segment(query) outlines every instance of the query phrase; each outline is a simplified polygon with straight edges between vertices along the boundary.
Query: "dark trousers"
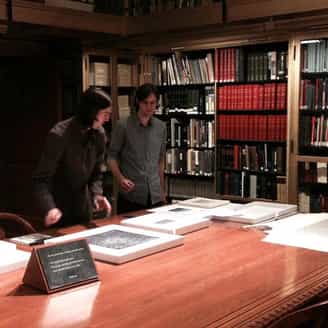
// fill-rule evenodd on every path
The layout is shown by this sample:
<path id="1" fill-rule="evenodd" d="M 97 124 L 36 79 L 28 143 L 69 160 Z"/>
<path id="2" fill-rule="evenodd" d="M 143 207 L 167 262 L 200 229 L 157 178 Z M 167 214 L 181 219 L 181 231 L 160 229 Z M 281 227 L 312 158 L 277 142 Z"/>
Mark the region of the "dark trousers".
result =
<path id="1" fill-rule="evenodd" d="M 161 202 L 154 204 L 151 203 L 151 198 L 149 193 L 147 203 L 146 205 L 133 202 L 130 201 L 125 198 L 120 194 L 118 195 L 117 208 L 117 214 L 119 214 L 136 211 L 143 210 L 159 206 L 163 205 L 162 204 L 162 202 Z"/>

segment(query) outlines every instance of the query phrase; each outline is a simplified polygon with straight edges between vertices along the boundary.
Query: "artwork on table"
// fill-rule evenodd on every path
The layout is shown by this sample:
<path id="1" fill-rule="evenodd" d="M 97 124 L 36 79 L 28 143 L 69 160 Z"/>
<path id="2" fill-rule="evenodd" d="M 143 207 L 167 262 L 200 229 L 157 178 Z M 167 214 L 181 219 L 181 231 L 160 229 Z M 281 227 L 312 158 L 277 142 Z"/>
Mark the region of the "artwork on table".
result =
<path id="1" fill-rule="evenodd" d="M 178 246 L 183 244 L 183 237 L 178 235 L 166 234 L 158 232 L 119 225 L 109 225 L 102 227 L 96 228 L 46 240 L 45 243 L 54 243 L 81 238 L 86 238 L 89 244 L 90 249 L 93 256 L 96 259 L 111 263 L 120 264 L 129 261 L 157 252 L 173 247 Z"/>
<path id="2" fill-rule="evenodd" d="M 226 205 L 230 203 L 230 201 L 228 200 L 213 199 L 200 197 L 196 197 L 186 200 L 177 202 L 181 205 L 192 206 L 193 206 L 206 209 L 213 208 Z"/>
<path id="3" fill-rule="evenodd" d="M 125 225 L 130 226 L 147 229 L 174 234 L 185 234 L 197 230 L 208 227 L 210 223 L 210 219 L 200 212 L 196 212 L 193 216 L 181 214 L 181 212 L 169 212 L 157 212 L 124 220 L 120 222 Z"/>
<path id="4" fill-rule="evenodd" d="M 176 204 L 167 205 L 149 209 L 148 212 L 158 213 L 163 212 L 169 212 L 183 214 L 189 214 L 201 211 L 202 210 L 201 208 L 186 206 L 178 203 Z"/>

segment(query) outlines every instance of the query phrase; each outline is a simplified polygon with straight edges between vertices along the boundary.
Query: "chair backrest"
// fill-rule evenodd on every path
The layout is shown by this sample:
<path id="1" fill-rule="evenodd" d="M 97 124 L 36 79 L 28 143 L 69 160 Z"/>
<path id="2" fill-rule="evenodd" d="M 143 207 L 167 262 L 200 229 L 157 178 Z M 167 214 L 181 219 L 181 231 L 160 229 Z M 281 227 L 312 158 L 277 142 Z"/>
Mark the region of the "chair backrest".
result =
<path id="1" fill-rule="evenodd" d="M 328 327 L 328 301 L 324 301 L 292 312 L 284 316 L 280 319 L 270 324 L 267 328 L 303 328 L 307 327 L 316 328 L 324 328 Z"/>
<path id="2" fill-rule="evenodd" d="M 36 232 L 36 231 L 32 226 L 31 224 L 21 217 L 17 215 L 12 213 L 0 212 L 0 239 L 9 238 Z"/>

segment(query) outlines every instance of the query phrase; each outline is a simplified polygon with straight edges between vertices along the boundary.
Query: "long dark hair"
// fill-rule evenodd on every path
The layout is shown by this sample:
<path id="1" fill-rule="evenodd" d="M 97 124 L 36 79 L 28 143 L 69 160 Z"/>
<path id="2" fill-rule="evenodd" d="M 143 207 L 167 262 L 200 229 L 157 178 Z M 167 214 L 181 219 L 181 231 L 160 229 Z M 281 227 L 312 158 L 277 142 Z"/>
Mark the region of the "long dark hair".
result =
<path id="1" fill-rule="evenodd" d="M 112 106 L 112 101 L 110 97 L 106 92 L 99 88 L 91 87 L 85 91 L 82 95 L 81 101 L 78 107 L 77 115 L 82 125 L 89 127 L 91 126 L 96 118 L 97 113 L 101 110 L 106 108 Z"/>

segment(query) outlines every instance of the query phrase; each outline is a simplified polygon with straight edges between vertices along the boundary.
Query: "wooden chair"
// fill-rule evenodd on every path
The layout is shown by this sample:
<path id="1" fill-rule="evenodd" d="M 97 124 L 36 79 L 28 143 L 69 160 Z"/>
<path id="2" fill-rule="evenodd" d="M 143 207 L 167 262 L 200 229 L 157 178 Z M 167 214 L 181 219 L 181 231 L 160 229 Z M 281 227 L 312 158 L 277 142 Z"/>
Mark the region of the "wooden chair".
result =
<path id="1" fill-rule="evenodd" d="M 284 316 L 280 319 L 270 324 L 267 328 L 324 328 L 328 327 L 328 301 L 324 301 L 292 312 Z"/>
<path id="2" fill-rule="evenodd" d="M 12 213 L 0 212 L 0 239 L 9 238 L 36 232 L 36 231 L 32 226 L 31 224 L 21 217 L 17 215 Z"/>

